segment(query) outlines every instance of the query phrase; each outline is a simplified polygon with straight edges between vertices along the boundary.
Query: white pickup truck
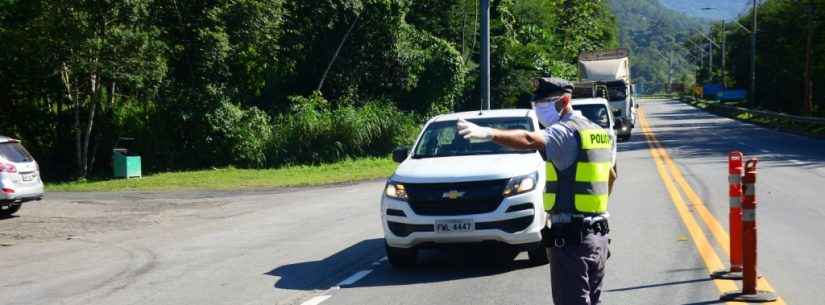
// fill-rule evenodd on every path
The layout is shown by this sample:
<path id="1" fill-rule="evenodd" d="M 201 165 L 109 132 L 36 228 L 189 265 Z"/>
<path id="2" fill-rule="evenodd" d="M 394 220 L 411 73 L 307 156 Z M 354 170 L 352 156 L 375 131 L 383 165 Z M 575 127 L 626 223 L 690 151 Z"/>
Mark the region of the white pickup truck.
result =
<path id="1" fill-rule="evenodd" d="M 539 124 L 532 109 L 512 109 L 456 113 L 438 116 L 427 123 L 411 151 L 404 149 L 396 151 L 393 157 L 400 165 L 388 181 L 381 200 L 381 212 L 388 259 L 393 267 L 406 267 L 416 264 L 418 248 L 449 244 L 480 243 L 495 244 L 498 258 L 505 257 L 510 261 L 521 251 L 528 251 L 528 257 L 534 265 L 544 263 L 548 260 L 540 243 L 547 216 L 543 208 L 543 196 L 546 164 L 537 150 L 514 150 L 489 142 L 475 142 L 467 140 L 458 135 L 456 125 L 459 117 L 482 126 L 504 129 L 538 130 Z"/>
<path id="2" fill-rule="evenodd" d="M 388 259 L 393 267 L 406 267 L 416 264 L 418 248 L 450 244 L 487 243 L 496 245 L 497 257 L 510 261 L 521 251 L 527 251 L 529 260 L 534 264 L 547 263 L 547 257 L 540 243 L 546 226 L 546 214 L 543 208 L 543 197 L 546 175 L 545 162 L 539 152 L 534 150 L 514 150 L 489 142 L 475 142 L 466 140 L 457 134 L 456 126 L 458 118 L 462 118 L 482 126 L 506 129 L 538 130 L 540 126 L 534 112 L 528 109 L 506 109 L 500 110 L 465 112 L 438 116 L 428 121 L 413 148 L 396 150 L 392 158 L 401 164 L 387 182 L 381 201 L 381 217 Z M 609 131 L 614 139 L 613 118 L 608 101 L 602 98 L 572 99 L 572 108 Z"/>

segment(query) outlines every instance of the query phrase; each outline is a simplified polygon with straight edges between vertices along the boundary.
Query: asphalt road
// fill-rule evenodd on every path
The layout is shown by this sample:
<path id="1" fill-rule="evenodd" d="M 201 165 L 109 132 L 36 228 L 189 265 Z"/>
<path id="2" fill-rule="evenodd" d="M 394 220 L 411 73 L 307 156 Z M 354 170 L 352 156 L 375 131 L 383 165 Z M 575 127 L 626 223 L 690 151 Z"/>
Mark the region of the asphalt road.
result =
<path id="1" fill-rule="evenodd" d="M 16 218 L 0 219 L 0 304 L 489 304 L 550 304 L 549 271 L 547 266 L 530 267 L 522 253 L 510 268 L 493 267 L 477 260 L 473 251 L 426 251 L 418 268 L 406 271 L 392 270 L 385 260 L 378 208 L 383 181 L 315 188 L 248 192 L 129 193 L 53 193 L 45 201 L 25 206 Z M 619 145 L 619 177 L 611 202 L 612 256 L 609 261 L 603 304 L 715 304 L 725 284 L 708 280 L 714 254 L 727 263 L 725 250 L 708 221 L 708 216 L 727 226 L 727 152 L 733 148 L 760 158 L 759 189 L 760 271 L 787 304 L 818 304 L 825 296 L 817 284 L 825 281 L 825 266 L 820 258 L 825 251 L 825 241 L 818 229 L 825 212 L 819 192 L 825 185 L 825 142 L 774 131 L 710 115 L 677 102 L 647 101 L 642 106 L 652 133 L 674 162 L 675 169 L 667 169 L 665 159 L 655 159 L 649 141 L 638 128 L 630 141 Z M 687 187 L 667 181 L 678 174 L 684 177 Z M 690 200 L 690 190 L 702 201 Z M 711 246 L 700 250 L 703 240 Z"/>

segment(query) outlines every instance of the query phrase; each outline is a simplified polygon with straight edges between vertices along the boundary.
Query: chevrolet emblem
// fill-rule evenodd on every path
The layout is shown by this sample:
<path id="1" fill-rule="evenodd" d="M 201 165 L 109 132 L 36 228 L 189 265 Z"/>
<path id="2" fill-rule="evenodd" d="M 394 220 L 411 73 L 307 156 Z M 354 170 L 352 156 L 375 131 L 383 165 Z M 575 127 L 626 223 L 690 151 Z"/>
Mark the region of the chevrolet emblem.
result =
<path id="1" fill-rule="evenodd" d="M 447 198 L 453 200 L 460 198 L 464 196 L 466 192 L 460 192 L 455 190 L 451 190 L 451 191 L 443 193 L 442 198 Z"/>

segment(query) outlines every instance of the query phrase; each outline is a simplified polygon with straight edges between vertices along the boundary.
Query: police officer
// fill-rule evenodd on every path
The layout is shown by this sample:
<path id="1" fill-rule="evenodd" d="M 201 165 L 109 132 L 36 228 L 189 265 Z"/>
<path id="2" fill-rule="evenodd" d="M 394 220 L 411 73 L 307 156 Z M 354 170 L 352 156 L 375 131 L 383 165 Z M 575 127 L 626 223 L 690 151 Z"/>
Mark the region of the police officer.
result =
<path id="1" fill-rule="evenodd" d="M 544 207 L 548 214 L 548 230 L 543 231 L 550 261 L 552 294 L 555 305 L 599 305 L 606 262 L 609 256 L 608 221 L 608 195 L 616 175 L 614 168 L 615 152 L 615 140 L 610 133 L 573 110 L 570 102 L 573 86 L 570 82 L 557 78 L 541 78 L 533 81 L 534 91 L 532 106 L 540 123 L 545 126 L 544 130 L 533 132 L 522 130 L 502 130 L 478 126 L 462 119 L 458 123 L 459 133 L 466 139 L 489 140 L 498 144 L 518 149 L 537 149 L 542 151 L 547 161 Z"/>

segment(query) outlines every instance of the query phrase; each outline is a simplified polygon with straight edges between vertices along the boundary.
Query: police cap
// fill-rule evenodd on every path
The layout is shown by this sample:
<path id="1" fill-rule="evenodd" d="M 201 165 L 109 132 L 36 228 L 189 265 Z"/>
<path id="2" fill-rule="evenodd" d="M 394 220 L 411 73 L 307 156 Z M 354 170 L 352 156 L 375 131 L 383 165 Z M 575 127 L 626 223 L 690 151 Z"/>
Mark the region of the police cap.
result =
<path id="1" fill-rule="evenodd" d="M 568 93 L 572 93 L 574 88 L 573 84 L 566 80 L 560 78 L 552 77 L 535 78 L 532 83 L 533 87 L 534 99 L 544 98 L 553 94 L 561 92 Z"/>

